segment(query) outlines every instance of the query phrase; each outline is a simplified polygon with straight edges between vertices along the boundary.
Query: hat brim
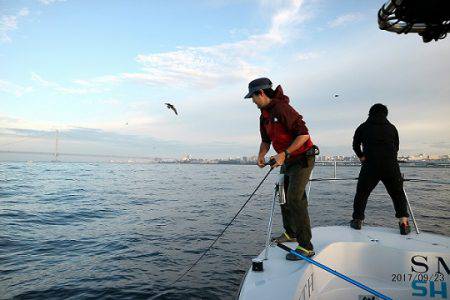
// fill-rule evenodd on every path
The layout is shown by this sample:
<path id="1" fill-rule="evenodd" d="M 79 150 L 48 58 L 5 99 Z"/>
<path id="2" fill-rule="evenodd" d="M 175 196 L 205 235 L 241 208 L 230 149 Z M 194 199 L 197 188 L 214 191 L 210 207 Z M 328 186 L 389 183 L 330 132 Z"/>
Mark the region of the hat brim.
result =
<path id="1" fill-rule="evenodd" d="M 268 88 L 272 88 L 272 84 L 264 84 L 266 85 L 255 86 L 257 87 L 252 87 L 251 90 L 244 98 L 251 98 L 252 95 L 256 92 L 260 90 L 263 90 Z"/>
<path id="2" fill-rule="evenodd" d="M 251 98 L 254 93 L 255 92 L 249 92 L 244 98 L 244 99 Z"/>

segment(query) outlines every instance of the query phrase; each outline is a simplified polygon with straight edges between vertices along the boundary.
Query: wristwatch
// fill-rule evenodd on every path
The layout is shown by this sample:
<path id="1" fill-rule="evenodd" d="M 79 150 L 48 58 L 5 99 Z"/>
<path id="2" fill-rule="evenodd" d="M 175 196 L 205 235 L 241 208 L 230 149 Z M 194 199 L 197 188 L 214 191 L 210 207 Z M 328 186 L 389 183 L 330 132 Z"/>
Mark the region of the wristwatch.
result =
<path id="1" fill-rule="evenodd" d="M 291 155 L 287 150 L 284 151 L 285 155 L 285 159 L 289 159 Z"/>

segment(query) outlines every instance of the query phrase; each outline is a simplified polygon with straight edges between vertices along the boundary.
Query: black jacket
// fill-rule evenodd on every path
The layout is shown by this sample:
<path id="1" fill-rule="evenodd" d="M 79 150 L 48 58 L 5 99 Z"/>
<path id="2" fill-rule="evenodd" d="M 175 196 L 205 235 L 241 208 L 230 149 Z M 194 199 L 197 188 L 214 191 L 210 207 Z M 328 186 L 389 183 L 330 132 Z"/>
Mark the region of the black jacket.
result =
<path id="1" fill-rule="evenodd" d="M 362 123 L 355 132 L 353 139 L 353 149 L 357 156 L 360 157 L 364 156 L 371 162 L 383 160 L 397 160 L 397 155 L 399 148 L 399 139 L 398 132 L 395 126 L 389 122 L 385 116 L 381 114 L 377 115 L 369 116 L 366 122 Z"/>

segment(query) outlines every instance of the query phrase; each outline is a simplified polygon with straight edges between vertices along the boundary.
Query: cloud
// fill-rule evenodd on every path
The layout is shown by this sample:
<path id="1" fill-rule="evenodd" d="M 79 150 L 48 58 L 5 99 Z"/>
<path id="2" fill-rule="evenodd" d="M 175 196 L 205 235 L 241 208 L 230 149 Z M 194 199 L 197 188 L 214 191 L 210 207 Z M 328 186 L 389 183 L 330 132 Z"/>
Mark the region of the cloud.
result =
<path id="1" fill-rule="evenodd" d="M 244 38 L 239 41 L 206 46 L 179 47 L 169 52 L 134 55 L 140 69 L 87 79 L 77 79 L 65 82 L 50 80 L 37 74 L 32 75 L 35 88 L 41 87 L 68 94 L 101 93 L 116 84 L 134 82 L 142 82 L 149 85 L 171 85 L 175 87 L 190 87 L 187 93 L 164 95 L 165 91 L 156 93 L 155 99 L 147 99 L 145 95 L 133 93 L 132 100 L 121 92 L 111 96 L 81 97 L 102 108 L 116 106 L 108 116 L 98 115 L 81 116 L 76 122 L 76 127 L 93 129 L 77 132 L 92 135 L 110 132 L 125 135 L 132 140 L 150 138 L 175 141 L 179 148 L 171 153 L 185 152 L 198 155 L 219 155 L 227 152 L 239 154 L 253 153 L 259 140 L 257 125 L 258 112 L 251 102 L 242 102 L 246 80 L 257 75 L 268 75 L 276 82 L 280 82 L 291 99 L 293 106 L 303 114 L 313 137 L 325 154 L 351 154 L 351 139 L 355 129 L 366 118 L 369 107 L 377 100 L 389 105 L 391 119 L 398 127 L 401 137 L 401 152 L 416 153 L 448 148 L 448 144 L 438 145 L 432 149 L 432 141 L 449 140 L 449 134 L 444 130 L 450 126 L 446 117 L 449 113 L 448 96 L 450 92 L 448 67 L 450 39 L 431 44 L 422 44 L 417 36 L 401 36 L 379 31 L 376 26 L 362 26 L 339 38 L 330 29 L 325 33 L 331 36 L 316 37 L 305 49 L 303 43 L 293 43 L 300 29 L 310 29 L 312 33 L 318 24 L 310 24 L 309 28 L 298 26 L 303 20 L 308 3 L 292 2 L 279 7 L 268 2 L 278 10 L 260 9 L 265 12 L 276 12 L 273 16 L 268 15 L 267 28 L 263 31 L 254 31 L 262 34 L 243 34 Z M 173 100 L 180 112 L 179 118 L 169 113 L 157 97 Z M 332 26 L 343 26 L 355 18 L 340 16 Z M 52 128 L 53 124 L 44 124 L 38 127 L 28 122 L 29 128 Z M 122 153 L 127 153 L 126 140 L 122 138 Z M 340 94 L 339 100 L 330 98 L 335 91 Z M 215 88 L 214 92 L 196 87 Z M 223 82 L 236 85 L 222 87 Z M 203 145 L 202 150 L 190 144 Z M 233 143 L 234 149 L 225 145 Z M 288 47 L 279 51 L 288 42 Z M 23 120 L 20 127 L 26 128 Z M 95 137 L 89 141 L 95 144 Z M 114 99 L 119 96 L 121 103 Z M 9 129 L 14 125 L 11 120 Z M 294 49 L 294 53 L 285 51 Z"/>
<path id="2" fill-rule="evenodd" d="M 41 130 L 22 128 L 1 128 L 0 131 L 0 135 L 12 136 L 21 137 L 40 137 L 48 135 L 54 135 L 54 131 L 46 130 Z M 19 122 L 21 120 L 15 119 Z"/>
<path id="3" fill-rule="evenodd" d="M 62 94 L 79 95 L 93 94 L 106 92 L 110 89 L 104 87 L 94 86 L 93 82 L 76 80 L 74 82 L 76 86 L 69 87 L 61 85 L 58 83 L 46 80 L 36 73 L 32 72 L 31 75 L 31 79 L 40 85 L 41 87 L 48 88 Z M 98 81 L 102 83 L 104 82 Z"/>
<path id="4" fill-rule="evenodd" d="M 23 17 L 28 16 L 29 14 L 29 10 L 27 8 L 23 8 L 19 11 L 18 16 Z"/>
<path id="5" fill-rule="evenodd" d="M 95 128 L 83 127 L 72 127 L 59 130 L 59 151 L 63 153 L 91 154 L 94 155 L 113 155 L 151 157 L 178 157 L 190 153 L 197 157 L 204 157 L 203 153 L 216 153 L 214 157 L 234 155 L 242 155 L 242 148 L 236 143 L 219 142 L 213 143 L 189 143 L 167 140 L 158 139 L 153 137 L 126 133 L 119 133 Z M 9 142 L 3 145 L 0 150 L 19 151 L 50 152 L 54 152 L 55 130 L 39 130 L 15 128 L 0 128 L 0 141 L 6 138 Z"/>
<path id="6" fill-rule="evenodd" d="M 141 73 L 124 73 L 122 78 L 130 80 L 137 81 L 152 85 L 166 84 L 173 86 L 190 86 L 208 88 L 213 88 L 219 83 L 231 82 L 248 78 L 257 73 L 263 72 L 262 68 L 254 67 L 237 54 L 239 46 L 242 46 L 242 52 L 247 52 L 244 45 L 231 44 L 212 47 L 191 47 L 171 52 L 148 55 L 139 55 L 136 59 L 143 67 Z M 226 53 L 229 53 L 228 58 Z"/>
<path id="7" fill-rule="evenodd" d="M 426 144 L 439 138 L 450 140 L 450 135 L 446 129 L 450 127 L 449 115 L 450 75 L 448 71 L 450 59 L 450 40 L 445 40 L 438 44 L 423 44 L 418 36 L 400 36 L 379 30 L 374 26 L 343 37 L 340 44 L 330 44 L 327 48 L 327 54 L 314 61 L 292 63 L 288 68 L 282 70 L 283 82 L 295 108 L 299 108 L 304 115 L 315 142 L 324 149 L 344 149 L 343 154 L 351 154 L 351 147 L 352 136 L 356 127 L 366 119 L 369 107 L 378 101 L 387 105 L 390 111 L 389 118 L 398 128 L 401 140 L 400 154 L 437 151 Z M 335 91 L 340 94 L 339 100 L 330 98 Z M 405 74 L 397 77 L 396 74 Z"/>
<path id="8" fill-rule="evenodd" d="M 431 142 L 433 143 L 428 143 L 429 147 L 433 149 L 435 149 L 439 151 L 439 153 L 441 153 L 445 152 L 445 154 L 450 154 L 450 141 L 444 141 L 440 140 L 442 141 Z"/>
<path id="9" fill-rule="evenodd" d="M 23 18 L 29 15 L 29 11 L 27 8 L 23 8 L 15 15 L 4 15 L 0 16 L 0 41 L 3 43 L 10 43 L 12 40 L 10 36 L 9 35 L 10 32 L 18 29 L 18 25 L 19 19 Z"/>
<path id="10" fill-rule="evenodd" d="M 322 54 L 318 52 L 302 52 L 294 55 L 294 59 L 298 61 L 307 60 L 315 59 L 320 57 Z"/>
<path id="11" fill-rule="evenodd" d="M 245 28 L 233 28 L 228 31 L 231 37 L 235 38 L 245 36 L 249 36 L 251 33 L 249 29 Z"/>
<path id="12" fill-rule="evenodd" d="M 40 3 L 45 5 L 49 5 L 59 2 L 64 2 L 67 0 L 38 0 L 39 3 L 40 1 Z"/>
<path id="13" fill-rule="evenodd" d="M 122 73 L 122 78 L 141 82 L 151 85 L 167 84 L 171 85 L 210 88 L 216 87 L 220 83 L 228 83 L 247 80 L 268 70 L 254 62 L 258 59 L 262 60 L 266 51 L 281 46 L 289 41 L 294 26 L 302 21 L 302 17 L 299 13 L 302 1 L 290 1 L 289 5 L 279 10 L 272 16 L 270 28 L 264 34 L 252 35 L 240 41 L 203 47 L 181 47 L 175 51 L 151 54 L 139 54 L 135 59 L 141 66 L 141 72 L 135 73 Z"/>
<path id="14" fill-rule="evenodd" d="M 102 76 L 89 79 L 79 79 L 73 80 L 73 84 L 74 83 L 84 86 L 90 86 L 90 87 L 102 84 L 118 83 L 123 80 L 122 79 L 121 77 L 112 75 L 104 75 L 106 76 Z"/>
<path id="15" fill-rule="evenodd" d="M 271 17 L 270 26 L 265 33 L 251 35 L 247 38 L 239 41 L 208 46 L 200 46 L 180 47 L 173 51 L 151 54 L 138 54 L 134 59 L 140 66 L 140 72 L 127 72 L 114 75 L 109 75 L 88 79 L 78 79 L 71 81 L 76 86 L 64 86 L 58 83 L 46 80 L 36 73 L 32 73 L 32 79 L 43 87 L 50 88 L 57 92 L 65 94 L 80 94 L 99 93 L 110 90 L 107 86 L 125 82 L 137 82 L 152 86 L 165 85 L 184 87 L 198 87 L 210 89 L 224 84 L 244 81 L 268 71 L 260 62 L 266 60 L 265 54 L 270 49 L 281 46 L 291 40 L 295 27 L 307 17 L 300 14 L 301 0 L 291 0 L 280 9 Z M 49 3 L 54 1 L 44 1 Z"/>
<path id="16" fill-rule="evenodd" d="M 6 116 L 0 116 L 0 124 L 6 123 L 11 124 L 15 122 L 18 122 L 19 120 L 18 118 L 14 118 Z"/>
<path id="17" fill-rule="evenodd" d="M 131 134 L 122 134 L 93 128 L 75 127 L 69 127 L 65 128 L 58 128 L 59 132 L 59 142 L 64 151 L 70 151 L 70 144 L 78 144 L 88 143 L 95 144 L 115 144 L 120 147 L 121 146 L 130 143 L 134 146 L 141 146 L 148 145 L 148 142 L 153 139 L 139 137 Z M 32 129 L 11 127 L 9 128 L 0 128 L 0 137 L 7 138 L 13 138 L 17 139 L 6 146 L 20 151 L 29 150 L 31 145 L 38 145 L 39 149 L 47 148 L 47 151 L 53 151 L 55 135 L 55 128 L 50 129 Z M 143 139 L 146 143 L 141 143 Z M 31 147 L 35 152 L 35 147 Z"/>
<path id="18" fill-rule="evenodd" d="M 361 13 L 350 13 L 348 14 L 342 15 L 333 20 L 328 23 L 329 27 L 334 28 L 346 25 L 350 23 L 355 23 L 363 19 L 364 17 L 365 16 Z"/>
<path id="19" fill-rule="evenodd" d="M 32 87 L 28 86 L 26 87 L 18 85 L 15 84 L 8 81 L 2 80 L 0 78 L 0 91 L 3 92 L 15 95 L 16 97 L 20 97 L 27 93 L 31 92 L 32 91 Z"/>
<path id="20" fill-rule="evenodd" d="M 98 100 L 97 103 L 109 106 L 120 106 L 121 104 L 121 102 L 117 99 L 100 99 L 102 100 Z"/>
<path id="21" fill-rule="evenodd" d="M 33 121 L 22 118 L 19 118 L 14 116 L 0 115 L 0 129 L 11 128 L 27 130 L 35 130 L 46 131 L 55 130 L 56 128 L 63 129 L 67 128 L 70 126 L 57 124 L 45 121 Z"/>

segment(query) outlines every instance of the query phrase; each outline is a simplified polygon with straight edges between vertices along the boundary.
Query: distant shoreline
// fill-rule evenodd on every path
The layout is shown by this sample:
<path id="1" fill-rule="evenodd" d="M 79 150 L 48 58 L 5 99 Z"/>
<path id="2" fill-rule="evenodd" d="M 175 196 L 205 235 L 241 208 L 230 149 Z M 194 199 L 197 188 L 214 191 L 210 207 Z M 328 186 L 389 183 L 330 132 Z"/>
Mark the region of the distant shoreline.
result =
<path id="1" fill-rule="evenodd" d="M 50 162 L 55 161 L 59 162 L 94 163 L 123 163 L 146 164 L 155 164 L 159 163 L 166 164 L 208 164 L 243 165 L 256 165 L 256 156 L 248 156 L 210 159 L 202 158 L 192 158 L 188 155 L 180 159 L 178 158 L 124 155 L 96 154 L 58 153 L 30 151 L 10 151 L 0 150 L 0 162 Z M 446 154 L 444 159 L 432 159 L 426 158 L 419 160 L 409 160 L 403 156 L 399 156 L 398 160 L 401 167 L 414 167 L 437 168 L 450 168 L 450 160 Z M 339 156 L 322 156 L 316 157 L 316 166 L 346 166 L 361 166 L 358 158 L 354 156 Z M 49 159 L 41 159 L 45 157 Z"/>
<path id="2" fill-rule="evenodd" d="M 170 161 L 106 161 L 108 160 L 100 161 L 68 161 L 60 160 L 56 161 L 52 160 L 0 160 L 0 164 L 5 163 L 26 163 L 30 164 L 39 163 L 82 163 L 93 164 L 97 163 L 106 164 L 167 164 L 172 165 L 176 164 L 183 165 L 237 165 L 256 166 L 256 162 L 250 162 L 246 163 L 233 161 L 205 162 L 192 162 Z M 405 167 L 410 168 L 450 168 L 450 163 L 418 162 L 398 162 L 401 168 Z M 336 161 L 336 167 L 360 167 L 360 163 L 354 162 L 340 161 Z M 334 167 L 335 163 L 334 161 L 316 161 L 314 166 Z"/>
<path id="3" fill-rule="evenodd" d="M 416 162 L 399 162 L 400 167 L 419 167 L 446 168 L 450 168 L 450 163 Z M 158 162 L 164 164 L 193 164 L 200 165 L 198 164 L 211 165 L 217 164 L 226 165 L 256 165 L 256 162 L 249 163 L 227 162 L 208 163 L 194 162 L 193 163 L 187 162 Z M 359 167 L 362 165 L 359 163 L 353 162 L 337 161 L 336 163 L 337 167 Z M 327 166 L 334 167 L 334 161 L 316 161 L 314 166 Z"/>

